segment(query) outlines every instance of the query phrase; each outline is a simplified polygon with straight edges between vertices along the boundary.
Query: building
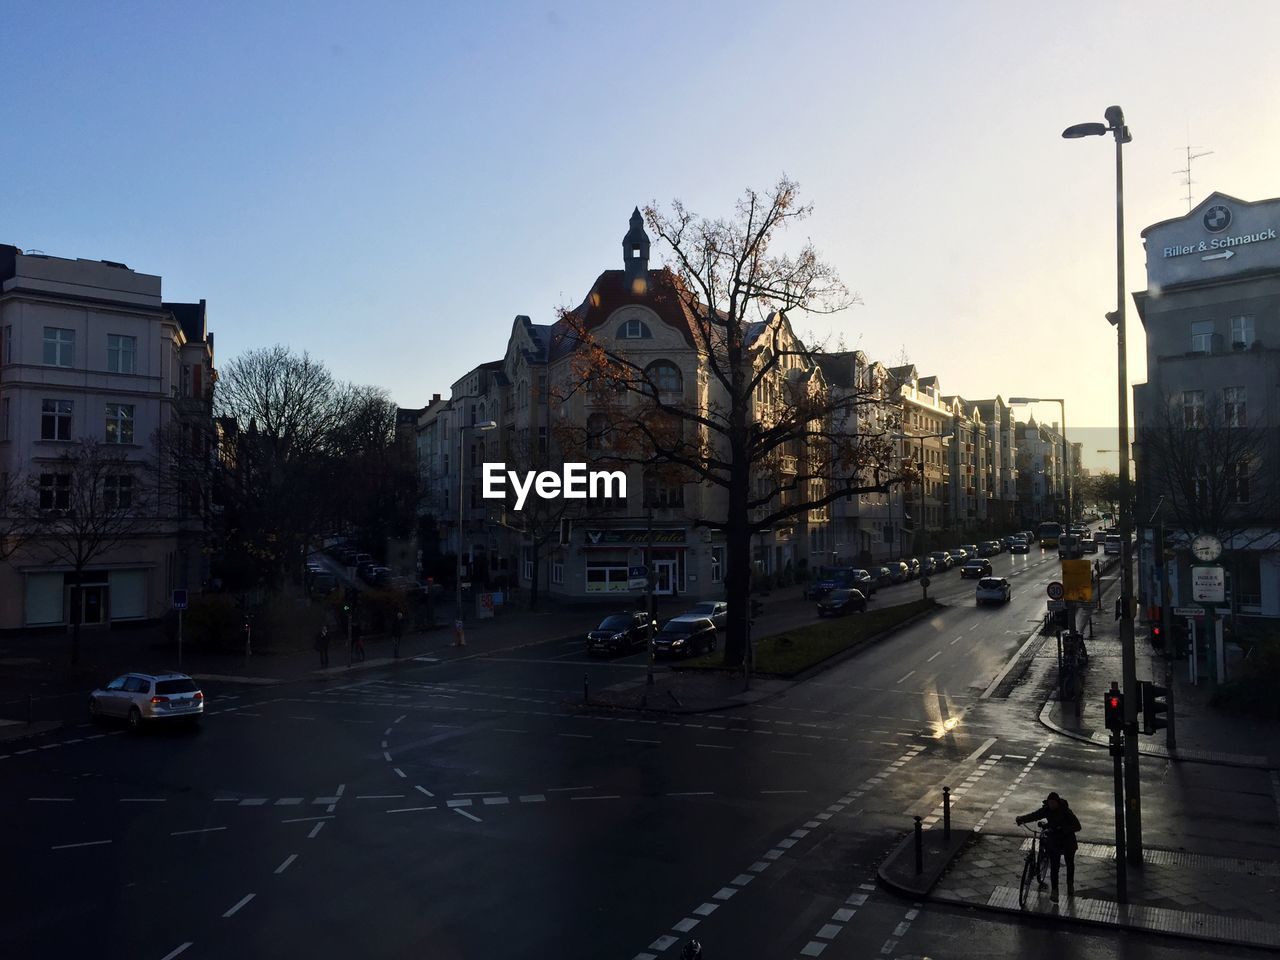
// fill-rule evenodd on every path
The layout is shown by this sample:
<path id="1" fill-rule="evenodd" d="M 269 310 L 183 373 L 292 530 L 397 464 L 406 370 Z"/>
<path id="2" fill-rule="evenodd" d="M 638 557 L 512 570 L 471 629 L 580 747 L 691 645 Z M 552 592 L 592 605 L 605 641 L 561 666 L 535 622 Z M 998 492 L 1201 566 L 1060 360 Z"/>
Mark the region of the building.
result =
<path id="1" fill-rule="evenodd" d="M 14 489 L 31 490 L 30 521 L 38 535 L 0 565 L 0 630 L 61 626 L 75 620 L 87 627 L 157 618 L 170 608 L 170 591 L 179 587 L 200 590 L 208 573 L 202 545 L 213 512 L 208 495 L 212 444 L 213 335 L 207 332 L 206 303 L 169 303 L 162 300 L 160 277 L 138 273 L 121 263 L 52 257 L 0 245 L 0 469 Z M 67 529 L 75 523 L 72 461 L 84 465 L 85 440 L 112 469 L 93 483 L 93 501 L 126 520 L 105 550 L 80 553 L 89 560 L 78 573 L 57 544 L 67 545 Z"/>
<path id="2" fill-rule="evenodd" d="M 978 415 L 986 425 L 987 505 L 988 520 L 998 529 L 1011 529 L 1018 522 L 1017 507 L 1017 450 L 1015 421 L 1011 408 L 999 395 L 994 398 L 974 402 Z"/>
<path id="3" fill-rule="evenodd" d="M 913 364 L 887 369 L 890 384 L 896 385 L 896 399 L 899 405 L 905 458 L 914 465 L 920 478 L 914 489 L 907 491 L 909 504 L 908 511 L 917 520 L 914 553 L 918 554 L 944 546 L 940 538 L 953 522 L 951 489 L 952 471 L 950 448 L 954 437 L 952 423 L 953 411 L 941 394 L 936 376 L 920 377 Z"/>
<path id="4" fill-rule="evenodd" d="M 1220 561 L 1229 578 L 1229 600 L 1236 615 L 1280 617 L 1280 444 L 1280 415 L 1276 392 L 1280 376 L 1280 198 L 1251 202 L 1215 192 L 1185 215 L 1151 225 L 1142 232 L 1147 256 L 1147 289 L 1133 295 L 1146 340 L 1147 383 L 1133 386 L 1136 438 L 1134 449 L 1138 504 L 1135 516 L 1140 534 L 1140 596 L 1148 608 L 1159 599 L 1156 533 L 1163 524 L 1175 561 L 1169 565 L 1173 603 L 1191 604 L 1189 540 L 1200 533 L 1218 537 L 1224 549 Z"/>

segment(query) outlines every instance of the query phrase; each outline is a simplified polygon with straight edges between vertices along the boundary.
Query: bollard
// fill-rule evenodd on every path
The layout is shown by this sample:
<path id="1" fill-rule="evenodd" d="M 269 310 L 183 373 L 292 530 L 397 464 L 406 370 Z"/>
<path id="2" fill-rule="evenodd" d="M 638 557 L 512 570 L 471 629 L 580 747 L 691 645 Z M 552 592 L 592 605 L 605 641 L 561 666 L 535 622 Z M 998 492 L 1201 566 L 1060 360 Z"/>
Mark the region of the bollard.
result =
<path id="1" fill-rule="evenodd" d="M 587 673 L 584 673 L 583 685 L 584 703 L 589 703 L 589 677 Z"/>
<path id="2" fill-rule="evenodd" d="M 918 815 L 914 817 L 915 860 L 915 871 L 918 875 L 923 872 L 922 822 L 922 818 Z"/>
<path id="3" fill-rule="evenodd" d="M 949 786 L 944 786 L 943 791 L 943 809 L 944 841 L 949 843 L 951 828 L 951 796 Z"/>

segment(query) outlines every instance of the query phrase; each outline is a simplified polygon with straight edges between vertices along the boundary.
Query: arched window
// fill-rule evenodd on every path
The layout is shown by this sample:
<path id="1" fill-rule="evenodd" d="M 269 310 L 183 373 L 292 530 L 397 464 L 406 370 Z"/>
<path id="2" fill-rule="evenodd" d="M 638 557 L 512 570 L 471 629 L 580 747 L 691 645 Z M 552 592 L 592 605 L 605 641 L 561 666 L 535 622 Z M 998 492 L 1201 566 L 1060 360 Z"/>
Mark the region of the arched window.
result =
<path id="1" fill-rule="evenodd" d="M 621 339 L 652 339 L 652 333 L 648 326 L 638 317 L 631 317 L 622 323 L 618 329 L 617 337 Z"/>
<path id="2" fill-rule="evenodd" d="M 678 394 L 682 392 L 682 376 L 679 368 L 669 361 L 659 360 L 649 365 L 645 372 L 649 381 L 659 394 Z"/>

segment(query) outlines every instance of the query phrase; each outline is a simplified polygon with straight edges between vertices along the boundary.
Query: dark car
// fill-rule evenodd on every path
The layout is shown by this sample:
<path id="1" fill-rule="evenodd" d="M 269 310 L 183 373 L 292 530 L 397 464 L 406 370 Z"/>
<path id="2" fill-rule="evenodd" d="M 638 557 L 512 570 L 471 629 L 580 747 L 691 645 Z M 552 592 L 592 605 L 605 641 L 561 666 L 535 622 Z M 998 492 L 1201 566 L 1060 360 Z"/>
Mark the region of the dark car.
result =
<path id="1" fill-rule="evenodd" d="M 990 576 L 992 572 L 990 561 L 984 558 L 974 558 L 966 561 L 961 568 L 961 578 L 980 578 L 986 576 Z"/>
<path id="2" fill-rule="evenodd" d="M 958 547 L 947 551 L 951 558 L 954 565 L 963 565 L 965 561 L 970 558 L 970 552 L 963 547 Z"/>
<path id="3" fill-rule="evenodd" d="M 926 555 L 920 559 L 920 576 L 922 577 L 931 575 L 939 572 L 938 562 L 931 556 Z"/>
<path id="4" fill-rule="evenodd" d="M 852 588 L 860 590 L 868 599 L 874 596 L 879 586 L 879 581 L 874 572 L 863 569 L 854 569 L 851 582 L 845 585 L 846 588 Z"/>
<path id="5" fill-rule="evenodd" d="M 835 589 L 852 587 L 857 585 L 855 575 L 859 571 L 849 567 L 821 567 L 815 579 L 806 590 L 807 599 L 820 599 Z"/>
<path id="6" fill-rule="evenodd" d="M 936 571 L 940 573 L 950 569 L 954 566 L 955 560 L 948 551 L 934 551 L 929 556 L 935 565 Z"/>
<path id="7" fill-rule="evenodd" d="M 910 567 L 905 561 L 893 561 L 888 564 L 888 569 L 890 574 L 891 582 L 895 584 L 903 583 L 910 579 Z"/>
<path id="8" fill-rule="evenodd" d="M 1029 543 L 1026 539 L 1019 537 L 1012 540 L 1009 547 L 1010 553 L 1021 553 L 1025 554 L 1029 552 Z"/>
<path id="9" fill-rule="evenodd" d="M 691 656 L 697 653 L 715 651 L 717 643 L 717 630 L 710 619 L 685 619 L 677 618 L 667 622 L 655 636 L 653 645 L 655 656 Z"/>
<path id="10" fill-rule="evenodd" d="M 605 618 L 596 628 L 587 634 L 587 649 L 589 653 L 617 653 L 644 648 L 648 639 L 648 615 L 642 611 L 615 614 Z"/>
<path id="11" fill-rule="evenodd" d="M 830 616 L 841 615 L 853 612 L 865 612 L 867 603 L 864 595 L 858 590 L 853 588 L 843 589 L 834 590 L 817 604 L 818 616 Z"/>
<path id="12" fill-rule="evenodd" d="M 1001 544 L 997 541 L 984 541 L 978 545 L 978 555 L 984 557 L 988 557 L 996 555 L 1001 552 Z"/>
<path id="13" fill-rule="evenodd" d="M 905 562 L 908 567 L 908 579 L 914 579 L 922 575 L 923 569 L 921 558 L 908 558 Z"/>

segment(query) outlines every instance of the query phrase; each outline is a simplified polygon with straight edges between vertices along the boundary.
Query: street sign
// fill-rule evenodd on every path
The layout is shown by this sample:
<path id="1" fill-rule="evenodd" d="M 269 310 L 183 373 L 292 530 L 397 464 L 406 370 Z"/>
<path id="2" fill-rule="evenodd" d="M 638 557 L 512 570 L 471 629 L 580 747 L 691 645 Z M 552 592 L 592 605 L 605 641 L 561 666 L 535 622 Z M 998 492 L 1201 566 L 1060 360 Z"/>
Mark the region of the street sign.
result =
<path id="1" fill-rule="evenodd" d="M 1222 566 L 1195 566 L 1191 568 L 1192 586 L 1192 599 L 1199 603 L 1222 603 L 1225 598 L 1225 572 Z"/>
<path id="2" fill-rule="evenodd" d="M 1172 612 L 1174 616 L 1185 617 L 1201 617 L 1205 614 L 1203 608 L 1197 607 L 1175 607 Z"/>
<path id="3" fill-rule="evenodd" d="M 188 591 L 185 589 L 174 589 L 172 592 L 172 608 L 179 611 L 188 609 Z"/>
<path id="4" fill-rule="evenodd" d="M 1064 587 L 1064 599 L 1077 602 L 1089 603 L 1093 600 L 1092 577 L 1092 567 L 1090 561 L 1083 559 L 1063 559 L 1061 563 L 1062 574 Z"/>
<path id="5" fill-rule="evenodd" d="M 1054 580 L 1047 585 L 1047 594 L 1050 599 L 1055 601 L 1059 601 L 1063 599 L 1065 595 L 1065 589 L 1063 583 Z"/>
<path id="6" fill-rule="evenodd" d="M 638 566 L 632 566 L 628 568 L 628 589 L 640 589 L 645 588 L 648 584 L 647 578 L 648 574 L 647 567 L 643 565 Z"/>
<path id="7" fill-rule="evenodd" d="M 1047 603 L 1047 610 L 1050 612 L 1059 612 L 1066 609 L 1066 602 L 1062 600 L 1049 600 Z"/>

